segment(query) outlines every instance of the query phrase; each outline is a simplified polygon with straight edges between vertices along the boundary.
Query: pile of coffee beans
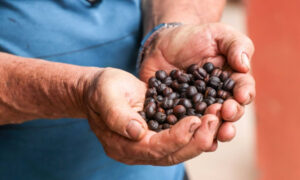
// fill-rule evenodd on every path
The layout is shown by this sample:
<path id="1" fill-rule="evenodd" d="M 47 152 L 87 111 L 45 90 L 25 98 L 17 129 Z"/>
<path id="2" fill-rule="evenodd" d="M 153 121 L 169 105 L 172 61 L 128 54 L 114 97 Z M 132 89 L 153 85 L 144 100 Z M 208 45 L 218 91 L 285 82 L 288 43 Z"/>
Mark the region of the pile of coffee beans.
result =
<path id="1" fill-rule="evenodd" d="M 158 132 L 163 129 L 167 129 L 178 122 L 181 119 L 187 116 L 196 116 L 201 117 L 209 105 L 216 103 L 223 103 L 224 101 L 232 96 L 232 91 L 236 82 L 230 78 L 230 72 L 216 67 L 211 63 L 207 62 L 201 67 L 195 64 L 190 65 L 186 71 L 176 70 L 172 70 L 168 75 L 165 71 L 160 70 L 155 73 L 155 77 L 151 77 L 148 81 L 148 88 L 146 94 L 146 99 L 144 105 L 144 110 L 139 112 L 140 114 L 147 122 L 149 129 L 153 130 Z"/>

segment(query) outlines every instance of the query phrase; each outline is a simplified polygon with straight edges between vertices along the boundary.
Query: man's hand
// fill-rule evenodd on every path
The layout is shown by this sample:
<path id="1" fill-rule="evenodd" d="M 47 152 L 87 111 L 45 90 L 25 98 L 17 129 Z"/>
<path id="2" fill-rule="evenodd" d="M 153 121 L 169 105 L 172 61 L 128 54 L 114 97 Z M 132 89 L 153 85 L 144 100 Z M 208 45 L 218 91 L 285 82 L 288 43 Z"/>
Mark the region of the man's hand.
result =
<path id="1" fill-rule="evenodd" d="M 141 79 L 146 82 L 149 78 L 154 75 L 155 71 L 162 69 L 168 71 L 175 69 L 185 69 L 191 64 L 197 64 L 202 65 L 206 62 L 211 62 L 221 68 L 226 62 L 235 72 L 230 77 L 236 81 L 236 85 L 234 89 L 234 100 L 231 99 L 224 102 L 223 106 L 215 104 L 208 109 L 210 113 L 220 114 L 222 119 L 226 120 L 222 125 L 218 133 L 218 139 L 221 141 L 230 141 L 235 135 L 235 129 L 232 122 L 238 120 L 244 113 L 244 105 L 249 104 L 255 96 L 255 82 L 252 76 L 248 73 L 250 68 L 249 61 L 253 55 L 254 49 L 253 45 L 250 39 L 228 26 L 218 23 L 211 23 L 213 24 L 197 25 L 184 25 L 180 27 L 167 29 L 163 30 L 149 48 L 146 53 L 143 63 L 141 64 L 140 75 Z"/>
<path id="2" fill-rule="evenodd" d="M 107 155 L 114 159 L 127 164 L 173 165 L 185 161 L 198 155 L 202 152 L 215 150 L 217 144 L 213 143 L 220 123 L 218 118 L 213 115 L 206 115 L 201 118 L 190 116 L 183 119 L 171 128 L 157 133 L 148 129 L 146 123 L 138 113 L 138 111 L 142 110 L 145 97 L 146 87 L 145 83 L 139 80 L 132 75 L 126 72 L 117 69 L 107 68 L 98 76 L 96 76 L 88 89 L 88 93 L 89 116 L 88 116 L 91 127 L 102 144 Z"/>

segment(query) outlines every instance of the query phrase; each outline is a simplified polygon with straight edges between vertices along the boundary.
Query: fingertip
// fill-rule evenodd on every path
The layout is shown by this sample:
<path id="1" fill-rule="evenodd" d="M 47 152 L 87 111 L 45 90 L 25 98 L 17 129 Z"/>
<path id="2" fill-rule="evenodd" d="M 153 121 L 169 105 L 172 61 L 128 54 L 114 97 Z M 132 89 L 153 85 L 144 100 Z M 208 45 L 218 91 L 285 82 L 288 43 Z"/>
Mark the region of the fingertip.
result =
<path id="1" fill-rule="evenodd" d="M 222 142 L 226 142 L 230 141 L 235 137 L 236 133 L 236 129 L 234 125 L 232 123 L 228 122 L 224 122 L 220 128 L 217 136 L 218 140 Z"/>
<path id="2" fill-rule="evenodd" d="M 130 120 L 126 128 L 127 137 L 131 139 L 132 140 L 139 140 L 143 138 L 145 136 L 146 132 L 145 124 L 140 122 L 136 120 Z"/>
<path id="3" fill-rule="evenodd" d="M 228 100 L 226 100 L 223 104 L 221 111 L 222 117 L 225 120 L 230 121 L 234 120 L 235 116 L 237 113 L 237 109 L 236 102 L 234 100 L 230 99 Z"/>

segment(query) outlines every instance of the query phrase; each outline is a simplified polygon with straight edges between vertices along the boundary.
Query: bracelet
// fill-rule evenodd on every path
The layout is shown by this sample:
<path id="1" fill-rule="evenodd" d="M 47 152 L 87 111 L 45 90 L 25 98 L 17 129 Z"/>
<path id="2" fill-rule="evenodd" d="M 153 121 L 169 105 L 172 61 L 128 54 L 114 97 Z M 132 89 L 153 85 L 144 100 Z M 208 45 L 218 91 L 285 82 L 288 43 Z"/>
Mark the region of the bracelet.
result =
<path id="1" fill-rule="evenodd" d="M 163 29 L 177 27 L 182 25 L 182 23 L 174 22 L 172 23 L 163 23 L 158 25 L 154 28 L 145 36 L 141 42 L 141 44 L 139 50 L 136 66 L 137 70 L 139 70 L 141 64 L 142 64 L 145 53 L 146 50 L 151 43 Z"/>

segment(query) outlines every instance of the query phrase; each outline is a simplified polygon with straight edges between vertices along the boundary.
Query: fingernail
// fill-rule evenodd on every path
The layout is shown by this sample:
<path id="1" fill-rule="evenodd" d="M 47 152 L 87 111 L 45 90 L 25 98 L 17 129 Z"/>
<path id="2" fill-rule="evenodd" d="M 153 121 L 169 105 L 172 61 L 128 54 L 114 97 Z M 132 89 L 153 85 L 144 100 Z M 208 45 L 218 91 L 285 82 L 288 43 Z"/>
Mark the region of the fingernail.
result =
<path id="1" fill-rule="evenodd" d="M 134 120 L 131 120 L 128 124 L 126 129 L 127 133 L 130 137 L 131 138 L 137 140 L 135 139 L 139 139 L 140 136 L 144 130 L 144 129 L 140 123 Z"/>
<path id="2" fill-rule="evenodd" d="M 208 123 L 209 130 L 211 131 L 216 129 L 216 125 L 217 121 L 215 120 L 210 120 Z"/>
<path id="3" fill-rule="evenodd" d="M 243 52 L 241 56 L 241 60 L 243 65 L 247 67 L 249 70 L 250 68 L 250 64 L 249 59 L 246 53 Z"/>
<path id="4" fill-rule="evenodd" d="M 230 119 L 230 120 L 234 120 L 236 116 L 238 111 L 238 107 L 236 105 L 235 110 L 233 114 Z"/>

